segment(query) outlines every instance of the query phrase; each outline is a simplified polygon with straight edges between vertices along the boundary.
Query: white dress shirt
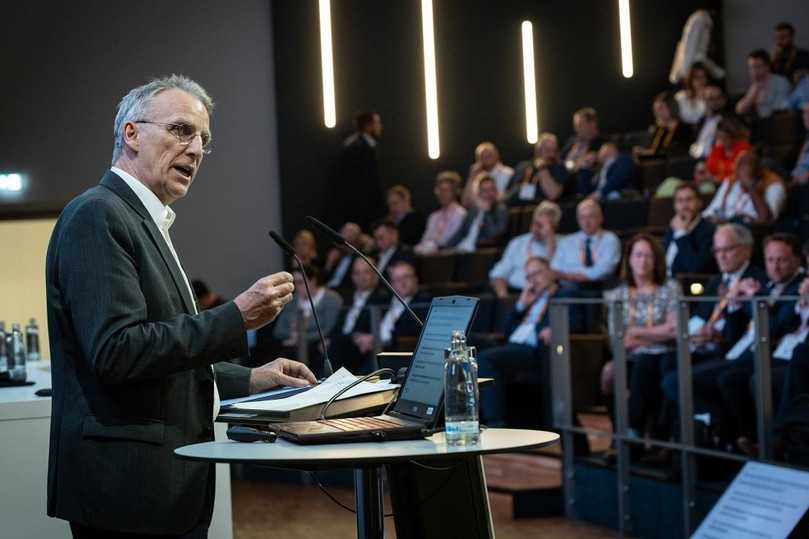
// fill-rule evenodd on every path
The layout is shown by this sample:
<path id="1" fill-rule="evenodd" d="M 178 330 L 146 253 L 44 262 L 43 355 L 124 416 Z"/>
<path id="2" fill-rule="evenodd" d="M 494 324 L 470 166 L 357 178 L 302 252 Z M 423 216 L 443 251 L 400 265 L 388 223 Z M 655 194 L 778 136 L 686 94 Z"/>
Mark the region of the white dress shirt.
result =
<path id="1" fill-rule="evenodd" d="M 182 265 L 170 239 L 169 230 L 176 218 L 176 213 L 167 205 L 163 204 L 151 190 L 130 174 L 116 167 L 112 167 L 111 171 L 120 177 L 133 191 L 145 207 L 164 239 L 181 273 L 194 309 L 194 314 L 198 313 L 194 294 Z M 220 406 L 220 398 L 216 381 L 216 374 L 212 364 L 211 367 L 214 377 L 214 401 L 213 414 L 214 420 L 218 414 Z"/>
<path id="2" fill-rule="evenodd" d="M 548 258 L 547 246 L 542 242 L 538 240 L 530 233 L 526 233 L 512 239 L 508 244 L 501 258 L 490 271 L 489 276 L 490 280 L 499 279 L 505 279 L 509 287 L 522 290 L 526 285 L 526 278 L 524 268 L 528 256 Z"/>
<path id="3" fill-rule="evenodd" d="M 354 327 L 359 316 L 366 304 L 372 290 L 360 291 L 359 290 L 354 292 L 352 305 L 346 314 L 346 317 L 342 329 L 342 334 L 347 335 L 353 332 Z"/>
<path id="4" fill-rule="evenodd" d="M 380 254 L 379 259 L 377 266 L 380 272 L 384 272 L 391 259 L 396 252 L 397 246 L 392 246 Z"/>
<path id="5" fill-rule="evenodd" d="M 718 124 L 722 115 L 716 114 L 706 118 L 698 135 L 697 139 L 691 146 L 689 151 L 691 156 L 696 159 L 708 158 L 715 140 L 715 135 Z"/>
<path id="6" fill-rule="evenodd" d="M 393 337 L 393 332 L 395 325 L 399 318 L 404 313 L 405 307 L 397 300 L 396 296 L 391 299 L 391 304 L 380 324 L 380 339 L 383 343 L 387 344 L 391 342 Z M 402 298 L 405 304 L 409 305 L 412 300 L 413 296 L 407 296 Z"/>
<path id="7" fill-rule="evenodd" d="M 750 196 L 743 188 L 740 181 L 730 182 L 730 179 L 725 179 L 720 186 L 710 204 L 703 212 L 702 216 L 727 220 L 737 217 L 746 217 L 754 220 L 758 219 L 758 214 Z M 765 201 L 770 210 L 772 220 L 777 219 L 786 201 L 786 189 L 781 181 L 770 183 L 764 194 Z"/>

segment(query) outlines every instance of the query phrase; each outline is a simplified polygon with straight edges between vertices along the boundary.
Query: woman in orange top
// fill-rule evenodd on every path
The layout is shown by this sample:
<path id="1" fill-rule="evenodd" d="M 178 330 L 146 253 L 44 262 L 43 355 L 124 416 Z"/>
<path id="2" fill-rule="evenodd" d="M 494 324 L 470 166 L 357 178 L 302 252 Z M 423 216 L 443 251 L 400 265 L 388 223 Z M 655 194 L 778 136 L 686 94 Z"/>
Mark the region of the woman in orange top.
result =
<path id="1" fill-rule="evenodd" d="M 748 138 L 748 133 L 745 127 L 733 118 L 723 118 L 719 123 L 716 130 L 715 142 L 706 161 L 706 168 L 715 183 L 719 183 L 734 174 L 735 161 L 739 154 L 751 148 Z"/>

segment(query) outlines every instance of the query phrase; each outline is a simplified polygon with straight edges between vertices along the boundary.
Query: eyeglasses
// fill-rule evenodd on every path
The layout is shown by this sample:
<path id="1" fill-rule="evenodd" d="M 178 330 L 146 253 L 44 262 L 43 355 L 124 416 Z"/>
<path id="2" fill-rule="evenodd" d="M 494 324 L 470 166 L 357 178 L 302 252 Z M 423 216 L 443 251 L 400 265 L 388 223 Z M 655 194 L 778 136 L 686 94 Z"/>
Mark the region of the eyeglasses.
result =
<path id="1" fill-rule="evenodd" d="M 208 155 L 212 152 L 211 144 L 212 142 L 210 134 L 204 132 L 198 131 L 191 125 L 186 123 L 167 123 L 144 120 L 137 120 L 133 123 L 151 124 L 161 126 L 169 133 L 174 136 L 181 145 L 186 146 L 190 145 L 198 135 L 201 140 L 203 154 Z"/>
<path id="2" fill-rule="evenodd" d="M 715 254 L 720 254 L 729 253 L 739 247 L 739 244 L 735 244 L 730 246 L 722 247 L 714 247 L 711 251 Z"/>

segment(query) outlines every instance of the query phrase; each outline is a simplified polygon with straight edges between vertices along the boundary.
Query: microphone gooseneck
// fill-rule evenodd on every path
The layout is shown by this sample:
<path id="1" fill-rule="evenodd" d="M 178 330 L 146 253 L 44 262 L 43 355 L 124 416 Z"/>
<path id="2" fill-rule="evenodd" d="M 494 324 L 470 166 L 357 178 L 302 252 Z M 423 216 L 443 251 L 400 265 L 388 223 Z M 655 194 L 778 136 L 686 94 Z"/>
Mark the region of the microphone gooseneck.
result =
<path id="1" fill-rule="evenodd" d="M 323 334 L 312 296 L 308 284 L 308 276 L 302 262 L 292 246 L 281 236 L 274 231 L 270 231 L 269 235 L 282 250 L 294 258 L 304 278 L 304 283 L 305 289 L 322 347 L 323 351 L 323 373 L 324 377 L 329 377 L 333 372 L 333 368 L 328 355 L 328 351 L 325 338 Z"/>
<path id="2" fill-rule="evenodd" d="M 423 322 L 413 311 L 374 264 L 369 260 L 367 256 L 349 242 L 342 236 L 330 227 L 319 220 L 311 216 L 307 216 L 306 219 L 310 225 L 330 238 L 333 243 L 338 246 L 346 246 L 365 261 L 365 262 L 376 274 L 384 284 L 389 291 L 394 295 L 411 317 L 421 327 L 423 327 Z"/>

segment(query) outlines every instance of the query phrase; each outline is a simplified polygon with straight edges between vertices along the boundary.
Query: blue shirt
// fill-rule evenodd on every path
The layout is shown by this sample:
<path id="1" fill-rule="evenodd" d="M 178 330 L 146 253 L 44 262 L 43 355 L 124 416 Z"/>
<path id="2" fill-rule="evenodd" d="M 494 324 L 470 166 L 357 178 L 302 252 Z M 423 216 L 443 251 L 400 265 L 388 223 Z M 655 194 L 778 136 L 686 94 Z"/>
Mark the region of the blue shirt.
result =
<path id="1" fill-rule="evenodd" d="M 621 248 L 620 241 L 614 233 L 606 230 L 602 230 L 590 237 L 590 246 L 593 262 L 592 266 L 585 266 L 585 244 L 587 236 L 582 230 L 558 239 L 556 252 L 551 265 L 553 270 L 568 273 L 583 274 L 590 281 L 598 281 L 606 279 L 613 274 L 621 259 Z"/>

